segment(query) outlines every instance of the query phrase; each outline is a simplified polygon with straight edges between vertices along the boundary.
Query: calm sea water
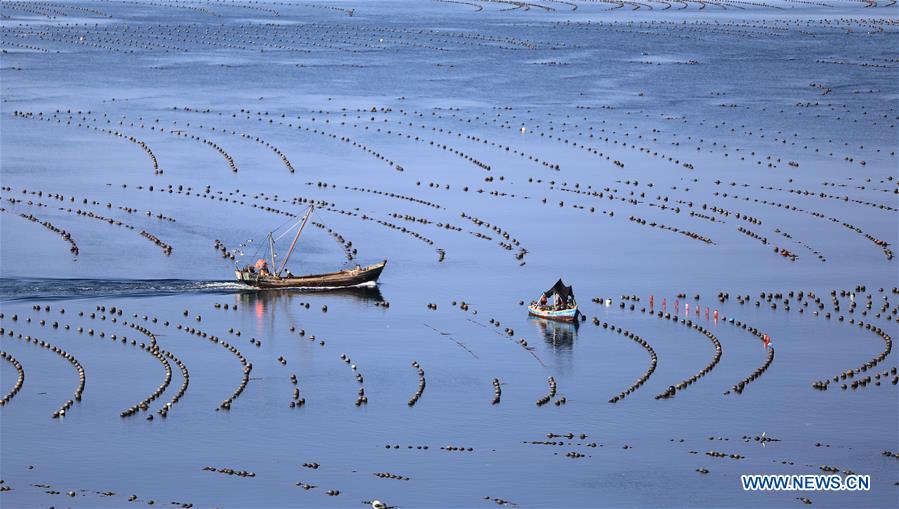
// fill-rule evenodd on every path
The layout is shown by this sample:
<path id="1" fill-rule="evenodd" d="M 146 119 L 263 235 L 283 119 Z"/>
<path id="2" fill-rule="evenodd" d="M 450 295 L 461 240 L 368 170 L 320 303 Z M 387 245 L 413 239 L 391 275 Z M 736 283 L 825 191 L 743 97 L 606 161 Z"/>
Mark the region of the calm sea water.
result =
<path id="1" fill-rule="evenodd" d="M 3 2 L 2 39 L 0 305 L 4 330 L 45 340 L 78 358 L 86 374 L 85 394 L 60 420 L 50 418 L 78 384 L 75 368 L 53 352 L 7 334 L 0 343 L 25 369 L 24 386 L 0 411 L 2 507 L 123 507 L 191 503 L 198 507 L 362 507 L 375 498 L 397 507 L 491 507 L 504 502 L 524 507 L 795 507 L 803 496 L 824 507 L 894 507 L 899 500 L 897 460 L 881 453 L 899 449 L 895 376 L 872 377 L 897 366 L 894 351 L 868 373 L 873 383 L 859 389 L 815 391 L 811 383 L 857 367 L 884 351 L 884 340 L 848 320 L 869 322 L 895 337 L 897 266 L 872 239 L 896 244 L 897 37 L 895 5 L 827 2 L 625 4 L 561 3 L 431 2 Z M 267 233 L 290 219 L 263 207 L 300 215 L 306 206 L 293 198 L 324 200 L 311 219 L 342 236 L 358 254 L 351 263 L 327 229 L 309 224 L 290 263 L 294 273 L 313 273 L 388 259 L 378 287 L 337 292 L 250 291 L 232 282 L 234 263 L 213 248 L 216 239 L 251 263 Z M 870 492 L 749 493 L 739 487 L 741 473 L 822 473 L 822 465 L 872 476 Z M 123 321 L 144 327 L 190 370 L 189 388 L 163 419 L 156 412 L 178 392 L 183 377 L 173 361 L 171 385 L 144 411 L 123 419 L 119 414 L 156 390 L 166 375 L 159 361 L 138 346 L 111 341 L 110 334 L 148 341 Z M 560 278 L 573 286 L 586 321 L 575 326 L 529 319 L 524 305 Z M 692 318 L 720 339 L 723 355 L 713 370 L 669 400 L 653 397 L 707 366 L 715 352 L 706 336 L 681 324 L 648 316 L 650 295 L 657 310 L 691 303 Z M 641 335 L 658 354 L 658 367 L 645 384 L 616 405 L 608 402 L 645 372 L 650 357 L 636 342 L 592 323 L 593 317 Z M 705 319 L 706 310 L 747 323 L 772 337 L 776 360 L 740 394 L 722 394 L 764 364 L 768 350 L 756 336 L 723 320 Z M 248 385 L 227 411 L 217 408 L 241 383 L 243 364 L 223 346 L 176 328 L 180 323 L 233 344 L 252 366 Z M 826 305 L 818 317 L 792 297 L 790 311 L 759 301 L 759 293 L 811 291 Z M 70 232 L 80 251 L 76 258 L 58 234 L 17 215 L 28 214 Z M 17 370 L 5 360 L 0 368 L 0 393 L 13 389 Z M 712 244 L 628 219 L 632 216 L 709 238 Z M 426 388 L 415 406 L 407 404 L 420 383 L 413 361 L 425 371 Z M 163 175 L 140 146 L 95 127 L 134 137 L 152 150 Z M 206 466 L 252 471 L 252 479 L 202 470 Z M 173 247 L 170 257 L 141 234 L 142 229 Z M 553 403 L 534 405 L 549 391 L 548 376 L 558 383 Z M 77 214 L 77 210 L 124 222 L 133 229 Z M 494 377 L 502 383 L 501 403 L 492 406 Z M 794 262 L 772 251 L 775 245 L 799 256 Z M 290 409 L 296 386 L 307 404 Z M 780 441 L 741 440 L 764 433 Z M 354 405 L 361 386 L 369 403 Z M 360 385 L 344 354 L 364 377 Z M 709 457 L 712 450 L 743 459 Z"/>

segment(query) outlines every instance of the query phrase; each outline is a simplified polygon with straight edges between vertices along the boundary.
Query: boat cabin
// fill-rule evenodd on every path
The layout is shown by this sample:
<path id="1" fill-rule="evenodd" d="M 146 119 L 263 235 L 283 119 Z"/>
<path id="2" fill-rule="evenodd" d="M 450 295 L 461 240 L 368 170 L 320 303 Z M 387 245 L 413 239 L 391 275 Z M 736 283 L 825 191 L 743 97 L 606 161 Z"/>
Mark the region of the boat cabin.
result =
<path id="1" fill-rule="evenodd" d="M 538 301 L 532 301 L 528 307 L 530 315 L 552 320 L 567 321 L 575 321 L 579 314 L 572 287 L 565 285 L 560 278 L 550 289 L 542 293 Z"/>
<path id="2" fill-rule="evenodd" d="M 576 307 L 576 303 L 572 287 L 566 286 L 560 278 L 552 287 L 541 295 L 539 302 L 540 306 L 555 310 L 568 309 Z"/>

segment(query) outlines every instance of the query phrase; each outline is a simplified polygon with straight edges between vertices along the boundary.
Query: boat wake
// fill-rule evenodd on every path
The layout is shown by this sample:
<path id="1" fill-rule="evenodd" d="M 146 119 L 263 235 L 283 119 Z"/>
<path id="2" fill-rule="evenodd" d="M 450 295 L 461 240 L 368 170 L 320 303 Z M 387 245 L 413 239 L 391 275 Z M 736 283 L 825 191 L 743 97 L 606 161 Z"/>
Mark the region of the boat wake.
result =
<path id="1" fill-rule="evenodd" d="M 244 292 L 251 290 L 245 285 L 230 281 L 204 281 L 172 279 L 51 279 L 13 278 L 0 278 L 0 301 L 43 300 L 55 300 L 117 296 L 136 297 L 147 297 L 189 293 L 215 293 L 228 294 Z"/>

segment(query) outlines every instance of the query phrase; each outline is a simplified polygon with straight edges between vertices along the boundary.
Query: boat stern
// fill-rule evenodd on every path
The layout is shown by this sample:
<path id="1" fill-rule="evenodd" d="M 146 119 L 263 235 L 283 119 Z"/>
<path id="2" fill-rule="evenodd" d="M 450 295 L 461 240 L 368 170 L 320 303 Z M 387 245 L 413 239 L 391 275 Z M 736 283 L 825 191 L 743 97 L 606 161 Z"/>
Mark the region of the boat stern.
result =
<path id="1" fill-rule="evenodd" d="M 249 284 L 253 284 L 256 280 L 255 275 L 246 270 L 235 269 L 234 273 L 238 282 Z"/>

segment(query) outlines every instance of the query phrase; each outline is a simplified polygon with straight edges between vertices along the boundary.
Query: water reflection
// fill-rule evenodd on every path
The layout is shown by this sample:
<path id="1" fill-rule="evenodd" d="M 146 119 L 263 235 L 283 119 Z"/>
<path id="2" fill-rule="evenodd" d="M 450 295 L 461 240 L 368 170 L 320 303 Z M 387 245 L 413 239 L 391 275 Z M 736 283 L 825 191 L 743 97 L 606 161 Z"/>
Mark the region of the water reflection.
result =
<path id="1" fill-rule="evenodd" d="M 365 286 L 324 290 L 302 289 L 267 290 L 257 291 L 246 291 L 236 294 L 236 303 L 244 306 L 248 306 L 265 311 L 270 311 L 282 307 L 288 310 L 292 305 L 307 301 L 311 298 L 318 296 L 326 297 L 330 299 L 336 298 L 342 300 L 356 301 L 361 304 L 372 305 L 377 302 L 383 302 L 384 298 L 378 286 Z"/>
<path id="2" fill-rule="evenodd" d="M 535 323 L 544 340 L 551 349 L 557 353 L 564 351 L 570 351 L 576 338 L 579 325 L 579 321 L 569 322 L 559 322 L 536 317 L 529 318 Z"/>
<path id="3" fill-rule="evenodd" d="M 317 297 L 326 298 L 328 303 L 335 303 L 334 299 L 362 307 L 369 307 L 384 301 L 383 297 L 377 285 L 370 287 L 357 287 L 323 290 L 298 289 L 261 290 L 244 291 L 234 295 L 235 305 L 251 312 L 255 322 L 254 327 L 256 334 L 263 335 L 268 331 L 275 330 L 275 324 L 277 317 L 286 317 L 291 325 L 296 325 L 293 318 L 301 305 L 313 304 Z"/>

